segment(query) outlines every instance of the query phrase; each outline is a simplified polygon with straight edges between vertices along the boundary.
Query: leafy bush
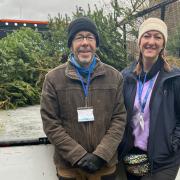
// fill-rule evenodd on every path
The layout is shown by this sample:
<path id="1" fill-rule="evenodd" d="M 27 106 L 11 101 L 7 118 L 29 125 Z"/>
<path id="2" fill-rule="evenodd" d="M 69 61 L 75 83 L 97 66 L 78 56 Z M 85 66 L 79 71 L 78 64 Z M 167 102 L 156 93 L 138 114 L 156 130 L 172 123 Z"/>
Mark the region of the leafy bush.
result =
<path id="1" fill-rule="evenodd" d="M 12 81 L 14 82 L 5 83 L 1 85 L 0 86 L 0 109 L 16 108 L 18 106 L 22 106 L 31 105 L 39 103 L 39 99 L 40 95 L 38 89 L 31 86 L 30 84 L 23 81 Z"/>
<path id="2" fill-rule="evenodd" d="M 54 59 L 47 55 L 47 43 L 43 39 L 41 34 L 29 28 L 23 28 L 10 34 L 6 37 L 0 40 L 0 85 L 1 83 L 0 90 L 0 108 L 14 108 L 17 106 L 31 105 L 34 104 L 39 103 L 39 95 L 44 75 L 47 71 L 58 64 L 58 61 Z"/>

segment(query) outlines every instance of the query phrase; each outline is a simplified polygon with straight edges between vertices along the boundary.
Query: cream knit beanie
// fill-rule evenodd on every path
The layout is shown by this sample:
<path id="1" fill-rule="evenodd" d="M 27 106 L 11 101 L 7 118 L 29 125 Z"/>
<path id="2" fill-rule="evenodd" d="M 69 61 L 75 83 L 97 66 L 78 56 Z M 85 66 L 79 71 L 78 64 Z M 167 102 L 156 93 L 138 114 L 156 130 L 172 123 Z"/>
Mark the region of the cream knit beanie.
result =
<path id="1" fill-rule="evenodd" d="M 167 31 L 167 26 L 161 19 L 157 18 L 149 18 L 147 19 L 143 22 L 139 28 L 138 43 L 139 46 L 140 40 L 143 34 L 149 31 L 154 30 L 159 31 L 164 37 L 165 42 L 165 46 L 166 46 L 168 34 Z"/>

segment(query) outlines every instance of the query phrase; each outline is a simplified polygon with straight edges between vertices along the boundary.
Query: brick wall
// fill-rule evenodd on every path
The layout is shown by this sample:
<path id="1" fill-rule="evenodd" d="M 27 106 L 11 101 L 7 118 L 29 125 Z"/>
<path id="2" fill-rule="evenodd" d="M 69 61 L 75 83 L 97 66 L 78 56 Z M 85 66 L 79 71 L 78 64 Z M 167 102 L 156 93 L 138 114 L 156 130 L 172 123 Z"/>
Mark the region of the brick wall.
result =
<path id="1" fill-rule="evenodd" d="M 166 6 L 165 13 L 165 21 L 168 27 L 168 33 L 169 35 L 173 34 L 177 32 L 177 27 L 180 26 L 180 0 L 179 0 L 175 2 Z M 156 11 L 151 13 L 149 16 L 152 17 L 159 17 L 160 19 L 160 10 L 156 10 Z M 150 0 L 150 6 L 152 6 L 161 2 L 164 2 L 161 0 Z"/>

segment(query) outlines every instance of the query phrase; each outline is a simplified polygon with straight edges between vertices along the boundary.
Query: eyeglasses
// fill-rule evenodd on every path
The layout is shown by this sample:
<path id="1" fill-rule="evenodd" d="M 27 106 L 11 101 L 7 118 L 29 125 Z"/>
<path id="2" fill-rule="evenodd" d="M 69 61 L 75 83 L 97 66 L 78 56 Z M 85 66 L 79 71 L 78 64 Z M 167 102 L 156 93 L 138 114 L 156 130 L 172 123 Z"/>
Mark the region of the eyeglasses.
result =
<path id="1" fill-rule="evenodd" d="M 79 42 L 83 42 L 84 40 L 85 39 L 87 40 L 85 41 L 92 42 L 95 40 L 95 36 L 93 35 L 84 36 L 82 35 L 77 35 L 79 36 L 75 36 L 74 41 Z"/>

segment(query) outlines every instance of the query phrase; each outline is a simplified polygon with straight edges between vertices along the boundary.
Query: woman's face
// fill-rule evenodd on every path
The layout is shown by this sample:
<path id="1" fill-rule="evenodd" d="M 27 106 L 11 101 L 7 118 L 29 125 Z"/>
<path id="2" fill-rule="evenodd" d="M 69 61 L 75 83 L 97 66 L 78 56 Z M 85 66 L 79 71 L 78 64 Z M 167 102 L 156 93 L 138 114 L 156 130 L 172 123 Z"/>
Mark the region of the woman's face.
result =
<path id="1" fill-rule="evenodd" d="M 141 38 L 139 46 L 140 46 L 140 50 L 142 54 L 143 58 L 144 59 L 148 60 L 152 60 L 156 59 L 161 51 L 164 47 L 164 40 L 163 36 L 160 32 L 156 31 L 149 31 L 145 33 L 144 33 Z"/>

